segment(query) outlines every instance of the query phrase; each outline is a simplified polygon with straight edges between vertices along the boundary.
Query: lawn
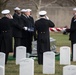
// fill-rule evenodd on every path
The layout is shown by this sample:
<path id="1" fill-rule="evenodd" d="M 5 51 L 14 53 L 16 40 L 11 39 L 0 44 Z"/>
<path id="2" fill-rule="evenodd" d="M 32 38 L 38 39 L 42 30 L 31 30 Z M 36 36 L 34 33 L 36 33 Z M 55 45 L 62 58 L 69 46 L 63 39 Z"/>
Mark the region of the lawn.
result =
<path id="1" fill-rule="evenodd" d="M 61 33 L 56 33 L 52 32 L 51 34 L 51 38 L 52 36 L 55 40 L 56 39 L 57 52 L 58 50 L 59 52 L 59 48 L 62 46 L 69 46 L 70 48 L 70 41 L 67 39 L 69 38 L 68 35 L 64 35 Z M 19 75 L 19 65 L 16 65 L 15 63 L 15 59 L 9 60 L 8 58 L 8 62 L 5 69 L 5 75 Z M 62 75 L 63 71 L 62 73 L 63 70 L 63 66 L 65 65 L 60 65 L 59 58 L 59 56 L 56 56 L 55 67 L 55 74 L 53 75 Z M 34 68 L 34 75 L 45 75 L 47 74 L 43 74 L 42 71 L 42 65 L 38 65 L 37 60 L 35 60 L 34 65 L 35 65 Z M 71 64 L 76 65 L 76 62 L 71 62 Z M 9 55 L 12 57 L 12 54 Z M 48 74 L 51 75 L 53 74 Z"/>

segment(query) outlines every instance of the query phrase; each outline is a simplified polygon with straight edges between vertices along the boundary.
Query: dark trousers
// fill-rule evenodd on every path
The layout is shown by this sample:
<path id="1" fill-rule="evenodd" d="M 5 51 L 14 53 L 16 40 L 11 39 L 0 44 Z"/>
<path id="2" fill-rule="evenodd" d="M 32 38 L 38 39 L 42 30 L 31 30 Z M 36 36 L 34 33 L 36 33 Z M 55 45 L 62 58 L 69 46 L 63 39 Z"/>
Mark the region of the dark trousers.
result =
<path id="1" fill-rule="evenodd" d="M 21 38 L 17 37 L 14 37 L 14 51 L 13 55 L 14 59 L 16 56 L 16 48 L 17 46 L 21 46 Z"/>
<path id="2" fill-rule="evenodd" d="M 22 38 L 21 41 L 21 45 L 26 47 L 26 38 Z"/>
<path id="3" fill-rule="evenodd" d="M 71 41 L 71 60 L 73 60 L 73 46 L 76 42 L 75 41 Z"/>
<path id="4" fill-rule="evenodd" d="M 32 51 L 32 41 L 28 38 L 29 39 L 23 38 L 22 37 L 21 44 L 21 45 L 26 47 L 27 51 L 27 53 L 30 53 L 31 55 Z"/>
<path id="5" fill-rule="evenodd" d="M 9 56 L 9 52 L 5 44 L 4 40 L 2 40 L 2 45 L 0 45 L 0 52 L 6 53 L 5 54 L 5 64 L 7 64 L 8 56 Z"/>
<path id="6" fill-rule="evenodd" d="M 8 33 L 3 33 L 1 37 L 0 35 L 0 52 L 2 52 L 6 54 L 5 59 L 5 64 L 7 64 L 8 56 L 10 51 L 12 51 L 12 44 L 11 40 L 12 42 L 12 37 L 9 36 Z"/>
<path id="7" fill-rule="evenodd" d="M 27 49 L 27 53 L 30 53 L 31 55 L 32 51 L 32 44 L 33 36 L 33 32 L 29 32 L 28 30 L 27 35 L 27 39 L 26 37 L 27 40 L 26 41 L 27 45 L 26 43 Z"/>
<path id="8" fill-rule="evenodd" d="M 32 41 L 29 41 L 28 39 L 27 43 L 26 48 L 27 46 L 27 53 L 30 53 L 31 55 L 32 51 Z"/>
<path id="9" fill-rule="evenodd" d="M 38 53 L 38 64 L 41 65 L 43 64 L 43 53 Z"/>

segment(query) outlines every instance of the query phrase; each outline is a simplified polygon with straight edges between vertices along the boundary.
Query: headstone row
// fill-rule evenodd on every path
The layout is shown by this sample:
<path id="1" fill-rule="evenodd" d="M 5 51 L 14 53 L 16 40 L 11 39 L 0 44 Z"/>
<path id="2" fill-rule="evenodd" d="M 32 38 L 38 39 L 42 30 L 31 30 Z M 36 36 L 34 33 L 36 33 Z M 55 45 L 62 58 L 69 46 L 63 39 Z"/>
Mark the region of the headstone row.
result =
<path id="1" fill-rule="evenodd" d="M 18 46 L 17 48 L 16 46 L 16 65 L 20 64 L 19 65 L 20 67 L 19 71 L 19 75 L 34 75 L 34 60 L 30 58 L 26 58 L 30 56 L 28 55 L 30 54 L 26 53 L 26 47 L 22 46 Z"/>
<path id="2" fill-rule="evenodd" d="M 70 47 L 64 46 L 62 47 L 60 47 L 60 64 L 63 65 L 67 65 L 63 67 L 63 75 L 76 75 L 76 65 L 69 65 L 71 64 L 70 59 L 71 55 L 70 50 L 71 52 Z M 76 61 L 76 44 L 74 44 L 73 47 L 73 61 Z"/>
<path id="3" fill-rule="evenodd" d="M 20 46 L 16 48 L 16 64 L 19 64 L 20 66 L 20 72 L 19 70 L 20 73 L 18 74 L 23 75 L 34 75 L 34 60 L 30 58 L 26 58 L 26 47 Z M 70 63 L 70 48 L 66 46 L 62 47 L 60 49 L 60 64 L 66 65 L 70 65 L 68 66 L 63 67 L 63 75 L 75 75 L 76 73 L 76 66 L 71 66 Z M 43 74 L 55 74 L 55 53 L 51 51 L 47 51 L 49 52 L 44 52 L 43 55 Z M 5 74 L 5 54 L 1 52 L 0 53 L 0 74 L 3 75 Z M 75 53 L 74 56 L 74 61 L 76 58 L 75 57 Z M 69 72 L 70 70 L 70 74 Z"/>
<path id="4" fill-rule="evenodd" d="M 31 75 L 29 74 L 34 75 L 34 61 L 30 58 L 26 58 L 26 48 L 21 46 L 19 48 L 18 46 L 16 52 L 17 50 L 16 54 L 17 52 L 16 60 L 16 64 L 20 64 L 20 75 L 28 75 L 26 74 Z M 51 51 L 47 51 L 49 52 L 44 52 L 43 57 L 43 74 L 55 74 L 55 53 Z M 64 46 L 62 47 L 60 47 L 60 64 L 63 65 L 70 65 L 71 64 L 70 59 L 70 53 L 71 55 L 70 51 L 70 47 Z M 29 71 L 31 72 L 28 72 Z"/>
<path id="5" fill-rule="evenodd" d="M 34 60 L 30 58 L 26 58 L 26 47 L 20 46 L 16 48 L 16 54 L 17 52 L 16 57 L 16 64 L 19 64 L 20 66 L 20 72 L 19 70 L 20 73 L 18 74 L 23 75 L 34 75 Z M 55 72 L 55 53 L 50 51 L 48 52 L 44 52 L 43 57 L 43 74 L 54 74 Z M 46 61 L 47 61 L 47 62 L 46 63 Z"/>

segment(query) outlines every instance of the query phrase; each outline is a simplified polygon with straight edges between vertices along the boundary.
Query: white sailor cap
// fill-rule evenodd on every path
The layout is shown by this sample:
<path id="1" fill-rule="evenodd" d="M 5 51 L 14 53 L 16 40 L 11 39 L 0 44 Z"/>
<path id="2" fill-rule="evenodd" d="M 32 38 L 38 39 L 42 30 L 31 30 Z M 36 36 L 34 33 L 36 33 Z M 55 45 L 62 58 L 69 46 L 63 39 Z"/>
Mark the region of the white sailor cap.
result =
<path id="1" fill-rule="evenodd" d="M 73 8 L 73 11 L 76 11 L 76 8 Z"/>
<path id="2" fill-rule="evenodd" d="M 19 7 L 15 7 L 14 10 L 20 10 L 20 8 Z"/>
<path id="3" fill-rule="evenodd" d="M 26 12 L 27 10 L 26 9 L 22 9 L 21 12 Z"/>
<path id="4" fill-rule="evenodd" d="M 31 12 L 33 10 L 29 9 L 26 9 L 26 12 Z"/>
<path id="5" fill-rule="evenodd" d="M 1 12 L 3 14 L 9 14 L 10 12 L 10 10 L 6 9 Z"/>
<path id="6" fill-rule="evenodd" d="M 44 11 L 40 11 L 39 14 L 40 15 L 46 15 L 47 13 L 47 12 L 43 10 Z"/>

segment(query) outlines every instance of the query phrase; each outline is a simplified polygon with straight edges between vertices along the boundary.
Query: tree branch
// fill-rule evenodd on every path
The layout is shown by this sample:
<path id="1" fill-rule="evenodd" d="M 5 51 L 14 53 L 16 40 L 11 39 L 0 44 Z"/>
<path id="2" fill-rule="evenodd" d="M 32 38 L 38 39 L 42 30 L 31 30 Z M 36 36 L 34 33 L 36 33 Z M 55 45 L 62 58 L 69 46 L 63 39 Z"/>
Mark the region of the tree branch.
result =
<path id="1" fill-rule="evenodd" d="M 39 0 L 38 10 L 39 9 L 40 11 L 41 8 L 42 0 Z"/>
<path id="2" fill-rule="evenodd" d="M 5 4 L 10 0 L 0 0 L 0 6 Z"/>
<path id="3" fill-rule="evenodd" d="M 57 1 L 56 4 L 62 7 L 63 7 L 63 1 L 65 0 L 60 0 L 62 1 Z"/>
<path id="4" fill-rule="evenodd" d="M 29 0 L 32 1 L 35 5 L 38 10 L 38 5 L 36 1 L 34 0 Z"/>
<path id="5" fill-rule="evenodd" d="M 41 7 L 41 8 L 45 7 L 49 7 L 48 6 L 56 3 L 58 1 L 56 0 L 52 1 L 53 2 L 46 4 L 48 5 L 42 6 Z"/>

